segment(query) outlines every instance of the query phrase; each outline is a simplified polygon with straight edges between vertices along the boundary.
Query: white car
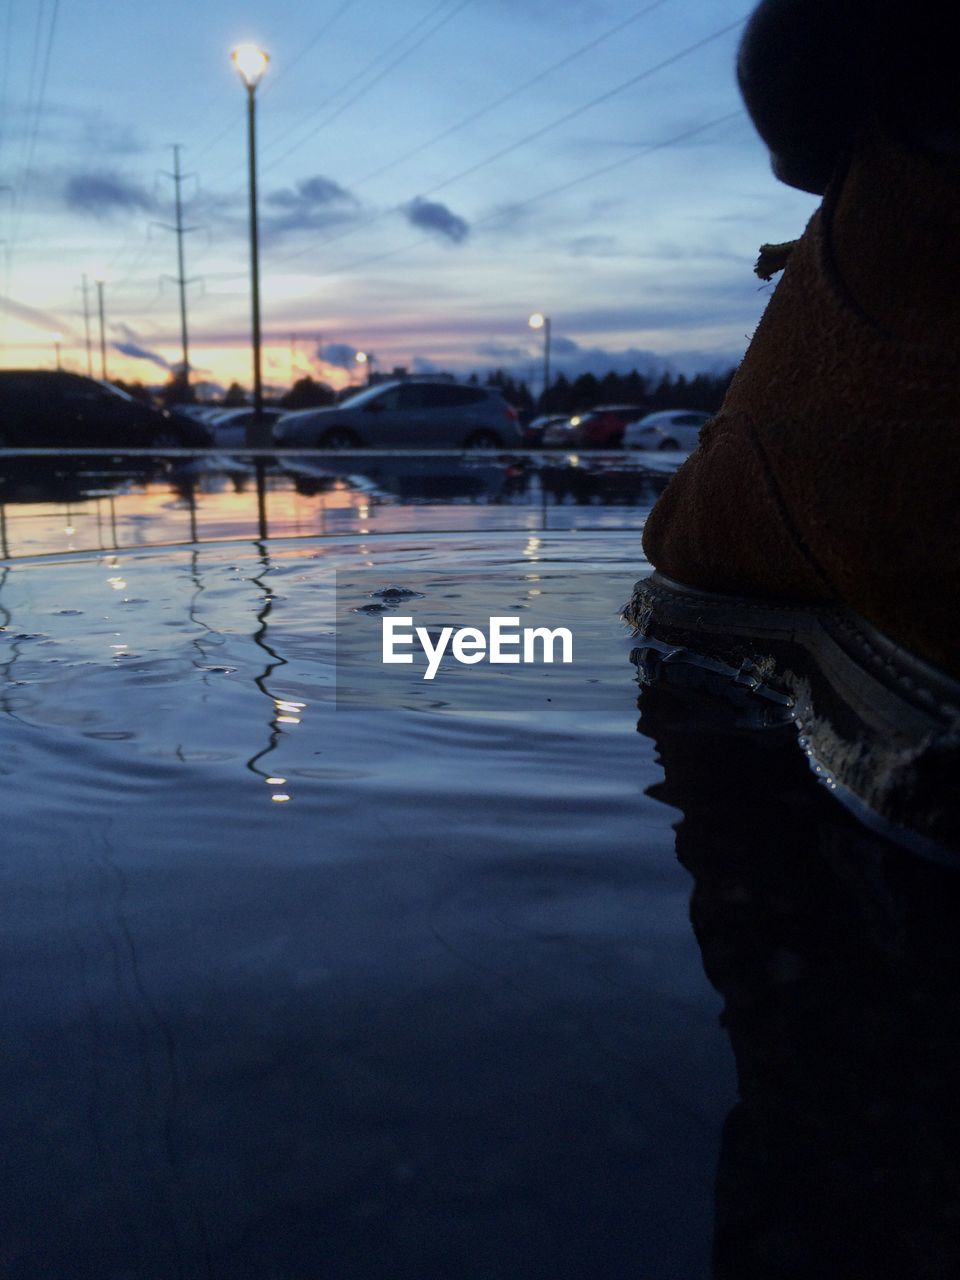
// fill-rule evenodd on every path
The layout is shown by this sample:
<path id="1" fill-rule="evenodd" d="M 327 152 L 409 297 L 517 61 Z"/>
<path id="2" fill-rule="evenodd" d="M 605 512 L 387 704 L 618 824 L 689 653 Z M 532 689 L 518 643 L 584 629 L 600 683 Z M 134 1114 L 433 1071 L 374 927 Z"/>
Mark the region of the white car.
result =
<path id="1" fill-rule="evenodd" d="M 690 452 L 697 447 L 701 427 L 713 416 L 703 411 L 679 409 L 655 412 L 627 425 L 624 431 L 623 446 L 630 449 L 663 450 Z"/>
<path id="2" fill-rule="evenodd" d="M 222 410 L 207 420 L 207 426 L 212 431 L 214 446 L 222 448 L 241 448 L 246 444 L 247 428 L 254 420 L 255 414 L 251 407 L 238 407 L 232 409 Z M 282 410 L 274 408 L 265 408 L 262 412 L 264 421 L 272 424 L 281 417 Z"/>

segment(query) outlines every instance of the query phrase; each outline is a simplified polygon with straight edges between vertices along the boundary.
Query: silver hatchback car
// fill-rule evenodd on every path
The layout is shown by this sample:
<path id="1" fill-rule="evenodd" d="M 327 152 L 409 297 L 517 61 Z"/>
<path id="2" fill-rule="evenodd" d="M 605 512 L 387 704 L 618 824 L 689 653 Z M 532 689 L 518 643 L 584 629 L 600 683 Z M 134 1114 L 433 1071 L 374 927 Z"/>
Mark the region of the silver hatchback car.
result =
<path id="1" fill-rule="evenodd" d="M 357 447 L 450 449 L 502 447 L 520 448 L 522 441 L 517 413 L 495 389 L 443 381 L 410 381 L 388 382 L 363 390 L 337 406 L 286 413 L 273 427 L 273 442 L 279 447 L 353 448 Z"/>

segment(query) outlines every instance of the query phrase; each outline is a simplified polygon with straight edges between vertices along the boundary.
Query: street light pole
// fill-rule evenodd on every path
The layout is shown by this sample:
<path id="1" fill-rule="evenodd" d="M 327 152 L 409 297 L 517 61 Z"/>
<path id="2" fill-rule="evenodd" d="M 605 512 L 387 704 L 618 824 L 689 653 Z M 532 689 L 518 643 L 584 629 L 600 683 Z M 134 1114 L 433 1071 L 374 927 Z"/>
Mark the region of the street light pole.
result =
<path id="1" fill-rule="evenodd" d="M 101 365 L 101 377 L 102 381 L 107 381 L 107 368 L 104 299 L 104 280 L 96 280 L 96 285 L 98 300 L 99 330 Z"/>
<path id="2" fill-rule="evenodd" d="M 247 431 L 247 443 L 253 447 L 262 448 L 270 444 L 270 431 L 263 419 L 263 396 L 261 358 L 261 336 L 256 134 L 256 89 L 269 63 L 269 56 L 254 44 L 242 44 L 233 50 L 232 59 L 245 85 L 247 92 L 250 249 L 252 342 L 253 351 L 254 409 L 253 422 Z M 260 539 L 266 540 L 268 528 L 266 505 L 266 478 L 264 457 L 255 458 Z"/>
<path id="3" fill-rule="evenodd" d="M 248 119 L 249 212 L 253 357 L 254 395 L 254 409 L 256 421 L 261 422 L 263 406 L 259 264 L 258 203 L 257 186 L 256 131 L 256 84 L 247 82 Z"/>
<path id="4" fill-rule="evenodd" d="M 56 369 L 58 372 L 62 371 L 61 344 L 61 335 L 58 333 L 52 335 L 52 339 L 55 351 L 55 359 Z"/>
<path id="5" fill-rule="evenodd" d="M 254 420 L 258 427 L 262 421 L 263 400 L 261 346 L 257 169 L 256 124 L 256 90 L 269 62 L 268 54 L 254 45 L 244 43 L 233 50 L 232 59 L 245 85 L 247 92 L 250 255 L 251 281 L 251 315 L 252 323 Z"/>
<path id="6" fill-rule="evenodd" d="M 543 362 L 544 366 L 543 381 L 543 405 L 544 409 L 550 383 L 550 356 L 551 322 L 550 318 L 542 313 L 536 312 L 529 317 L 528 324 L 533 329 L 544 329 L 544 351 Z"/>

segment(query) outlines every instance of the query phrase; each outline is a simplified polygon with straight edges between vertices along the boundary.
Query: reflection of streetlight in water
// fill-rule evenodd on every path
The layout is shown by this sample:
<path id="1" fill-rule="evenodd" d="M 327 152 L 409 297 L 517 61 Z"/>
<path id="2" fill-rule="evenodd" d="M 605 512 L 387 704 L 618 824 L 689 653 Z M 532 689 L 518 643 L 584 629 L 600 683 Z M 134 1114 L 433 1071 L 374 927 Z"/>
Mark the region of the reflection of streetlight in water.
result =
<path id="1" fill-rule="evenodd" d="M 249 580 L 260 588 L 263 594 L 263 604 L 257 615 L 258 627 L 253 636 L 254 643 L 266 653 L 269 659 L 263 672 L 254 681 L 261 693 L 270 700 L 273 708 L 268 743 L 262 750 L 247 761 L 247 768 L 262 779 L 271 788 L 285 787 L 286 778 L 260 768 L 260 762 L 277 748 L 285 725 L 301 724 L 301 714 L 307 705 L 302 702 L 278 697 L 270 692 L 267 682 L 277 668 L 287 664 L 287 660 L 277 653 L 267 642 L 268 622 L 274 604 L 274 594 L 262 575 L 271 568 L 266 545 L 258 541 L 257 547 L 263 568 L 261 576 L 254 576 Z M 273 803 L 287 803 L 293 798 L 287 791 L 274 790 L 270 796 Z"/>

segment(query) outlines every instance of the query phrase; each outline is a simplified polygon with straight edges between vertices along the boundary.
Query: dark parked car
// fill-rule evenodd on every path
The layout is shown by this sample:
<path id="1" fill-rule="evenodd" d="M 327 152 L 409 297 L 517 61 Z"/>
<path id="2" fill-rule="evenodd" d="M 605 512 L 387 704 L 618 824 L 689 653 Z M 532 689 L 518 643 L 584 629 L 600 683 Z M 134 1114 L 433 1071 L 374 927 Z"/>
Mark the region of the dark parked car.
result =
<path id="1" fill-rule="evenodd" d="M 507 446 L 517 448 L 521 443 L 517 413 L 495 389 L 458 384 L 451 381 L 411 380 L 407 382 L 389 382 L 359 392 L 337 406 L 286 413 L 274 426 L 274 442 L 284 448 L 303 446 L 332 449 L 361 447 L 454 449 Z"/>
<path id="2" fill-rule="evenodd" d="M 202 423 L 146 405 L 111 384 L 64 371 L 26 370 L 0 370 L 0 447 L 57 448 L 69 452 L 69 448 L 150 448 L 207 447 L 212 439 L 209 431 Z"/>

